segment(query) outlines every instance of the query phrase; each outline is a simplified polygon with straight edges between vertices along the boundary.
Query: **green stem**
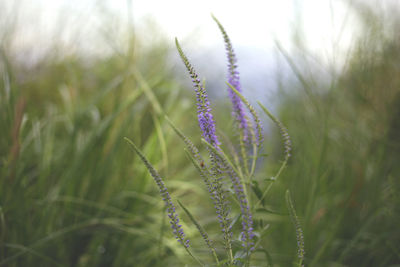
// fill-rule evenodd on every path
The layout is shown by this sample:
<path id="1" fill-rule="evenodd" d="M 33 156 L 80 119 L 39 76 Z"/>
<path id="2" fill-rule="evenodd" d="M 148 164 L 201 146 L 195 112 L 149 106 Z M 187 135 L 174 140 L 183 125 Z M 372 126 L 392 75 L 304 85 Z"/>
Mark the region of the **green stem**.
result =
<path id="1" fill-rule="evenodd" d="M 260 205 L 267 194 L 272 186 L 273 182 L 272 180 L 271 182 L 266 189 L 261 197 L 257 203 L 254 207 L 255 209 Z"/>

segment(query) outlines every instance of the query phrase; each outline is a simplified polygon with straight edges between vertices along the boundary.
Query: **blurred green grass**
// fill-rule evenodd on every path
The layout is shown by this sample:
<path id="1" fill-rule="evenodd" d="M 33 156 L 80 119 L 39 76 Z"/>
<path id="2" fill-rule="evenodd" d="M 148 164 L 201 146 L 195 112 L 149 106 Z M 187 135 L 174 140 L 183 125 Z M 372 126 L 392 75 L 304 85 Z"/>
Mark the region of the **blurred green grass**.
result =
<path id="1" fill-rule="evenodd" d="M 140 35 L 125 38 L 138 45 L 124 53 L 115 53 L 99 58 L 88 59 L 76 54 L 45 57 L 32 68 L 22 66 L 5 45 L 1 46 L 0 127 L 2 134 L 0 140 L 0 266 L 180 266 L 189 259 L 183 254 L 170 232 L 156 187 L 144 167 L 123 142 L 124 135 L 134 139 L 149 159 L 165 178 L 174 198 L 182 201 L 209 231 L 212 239 L 218 232 L 211 208 L 212 204 L 183 151 L 183 145 L 164 121 L 164 112 L 193 140 L 199 140 L 192 94 L 184 90 L 167 62 L 169 50 L 163 40 L 153 45 L 140 42 Z M 298 77 L 303 83 L 284 82 L 283 86 L 302 89 L 282 92 L 278 116 L 287 127 L 293 141 L 294 151 L 288 167 L 269 193 L 265 202 L 273 212 L 255 214 L 270 221 L 270 228 L 262 244 L 270 253 L 276 266 L 290 266 L 296 257 L 296 236 L 285 207 L 284 194 L 287 187 L 292 191 L 295 208 L 304 230 L 307 266 L 395 266 L 400 263 L 400 231 L 399 225 L 400 187 L 399 177 L 400 143 L 400 41 L 398 37 L 399 24 L 382 24 L 379 16 L 368 8 L 359 14 L 364 19 L 364 34 L 357 43 L 342 73 L 328 84 L 298 72 Z M 282 150 L 278 134 L 273 133 L 268 137 L 265 149 L 270 155 L 261 165 L 257 176 L 262 180 L 278 168 Z M 229 129 L 230 111 L 223 105 L 214 104 L 218 124 Z M 207 254 L 195 229 L 188 223 L 187 232 L 198 253 Z M 254 264 L 265 265 L 265 255 L 256 252 Z"/>
<path id="2" fill-rule="evenodd" d="M 8 266 L 153 266 L 165 256 L 164 250 L 176 250 L 175 244 L 169 241 L 164 247 L 159 245 L 163 211 L 151 178 L 142 164 L 137 162 L 123 140 L 123 136 L 133 136 L 142 146 L 146 154 L 163 174 L 170 172 L 184 173 L 186 169 L 175 170 L 168 160 L 179 162 L 185 157 L 178 154 L 167 155 L 174 145 L 161 122 L 162 109 L 175 119 L 189 107 L 176 104 L 181 90 L 167 66 L 168 48 L 159 44 L 137 46 L 138 54 L 114 54 L 101 58 L 88 59 L 78 55 L 49 55 L 36 64 L 34 68 L 27 68 L 11 57 L 10 47 L 3 46 L 1 56 L 2 82 L 0 88 L 0 126 L 2 133 L 0 140 L 0 221 L 0 265 Z M 181 123 L 191 124 L 185 119 L 181 119 Z"/>

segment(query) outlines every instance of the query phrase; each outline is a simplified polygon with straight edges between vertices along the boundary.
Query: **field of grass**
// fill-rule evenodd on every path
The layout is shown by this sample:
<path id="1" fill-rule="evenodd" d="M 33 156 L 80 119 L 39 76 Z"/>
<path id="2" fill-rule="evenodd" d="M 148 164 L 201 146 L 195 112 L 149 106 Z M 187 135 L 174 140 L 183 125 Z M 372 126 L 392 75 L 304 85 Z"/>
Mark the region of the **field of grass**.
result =
<path id="1" fill-rule="evenodd" d="M 140 36 L 129 36 L 125 39 L 135 43 L 135 49 L 88 58 L 74 53 L 66 55 L 59 51 L 44 57 L 33 65 L 26 66 L 6 42 L 0 45 L 0 266 L 198 266 L 177 241 L 170 230 L 167 214 L 155 183 L 145 166 L 129 147 L 124 137 L 132 139 L 164 179 L 183 222 L 183 226 L 195 252 L 203 261 L 213 262 L 196 228 L 177 202 L 181 201 L 208 232 L 212 239 L 221 240 L 221 236 L 207 189 L 184 151 L 185 146 L 166 120 L 165 115 L 199 147 L 203 156 L 207 153 L 197 123 L 195 98 L 192 90 L 186 90 L 169 62 L 172 40 L 164 40 L 150 45 L 140 40 Z M 322 81 L 289 55 L 286 59 L 295 75 L 293 79 L 282 81 L 277 116 L 287 128 L 293 144 L 292 156 L 278 180 L 268 179 L 279 170 L 284 155 L 279 132 L 272 122 L 264 144 L 264 151 L 268 156 L 259 160 L 255 176 L 262 190 L 270 188 L 261 208 L 254 215 L 255 225 L 264 227 L 265 232 L 250 266 L 298 266 L 296 229 L 291 220 L 285 200 L 285 191 L 289 189 L 304 237 L 305 251 L 304 266 L 400 266 L 400 56 L 399 21 L 384 19 L 372 9 L 364 7 L 358 12 L 363 23 L 363 32 L 340 72 L 331 73 L 329 81 Z M 218 128 L 234 141 L 230 108 L 216 100 L 212 105 Z"/>

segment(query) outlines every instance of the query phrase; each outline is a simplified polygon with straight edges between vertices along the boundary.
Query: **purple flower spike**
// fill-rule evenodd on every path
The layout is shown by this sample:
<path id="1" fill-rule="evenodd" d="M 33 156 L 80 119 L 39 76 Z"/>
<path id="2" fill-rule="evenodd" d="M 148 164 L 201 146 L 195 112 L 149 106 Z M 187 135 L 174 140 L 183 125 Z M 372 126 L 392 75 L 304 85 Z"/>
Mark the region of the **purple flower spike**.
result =
<path id="1" fill-rule="evenodd" d="M 237 61 L 230 39 L 225 30 L 218 20 L 214 16 L 213 18 L 217 24 L 222 34 L 224 39 L 228 62 L 228 81 L 237 91 L 241 93 L 241 88 L 239 74 L 236 63 Z M 232 104 L 232 110 L 233 108 L 232 114 L 236 121 L 239 129 L 242 133 L 243 141 L 248 142 L 249 138 L 248 122 L 246 118 L 246 114 L 241 101 L 240 97 L 228 86 L 228 91 Z"/>
<path id="2" fill-rule="evenodd" d="M 208 100 L 207 92 L 201 84 L 201 82 L 198 78 L 198 76 L 192 66 L 183 52 L 176 38 L 175 41 L 176 45 L 181 58 L 187 69 L 192 79 L 196 94 L 197 105 L 198 119 L 199 125 L 202 131 L 202 135 L 206 141 L 212 145 L 219 150 L 220 143 L 216 134 L 215 122 L 212 115 L 211 110 L 210 103 Z"/>

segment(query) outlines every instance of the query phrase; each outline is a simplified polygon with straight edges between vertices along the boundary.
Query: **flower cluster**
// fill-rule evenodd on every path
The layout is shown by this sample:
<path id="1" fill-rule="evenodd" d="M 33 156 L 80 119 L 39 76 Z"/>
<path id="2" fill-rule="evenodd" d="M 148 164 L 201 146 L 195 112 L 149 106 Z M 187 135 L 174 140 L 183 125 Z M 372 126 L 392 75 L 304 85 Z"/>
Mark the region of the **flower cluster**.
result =
<path id="1" fill-rule="evenodd" d="M 254 178 L 256 163 L 262 149 L 263 136 L 260 120 L 255 109 L 241 93 L 241 88 L 236 56 L 227 33 L 217 19 L 213 17 L 221 32 L 225 43 L 228 61 L 228 93 L 232 103 L 232 115 L 240 136 L 239 140 L 240 156 L 235 147 L 230 145 L 234 161 L 226 155 L 216 133 L 216 127 L 207 93 L 196 72 L 183 51 L 177 39 L 175 41 L 178 52 L 192 80 L 196 95 L 197 117 L 201 132 L 203 137 L 202 142 L 207 145 L 210 161 L 210 168 L 204 161 L 197 147 L 179 130 L 173 124 L 168 118 L 166 119 L 177 134 L 185 142 L 187 154 L 203 180 L 207 188 L 214 205 L 220 227 L 223 234 L 223 244 L 228 257 L 223 261 L 230 266 L 242 262 L 246 267 L 250 266 L 250 257 L 255 248 L 255 235 L 252 208 L 257 208 L 262 202 L 269 188 L 262 192 Z M 201 265 L 206 266 L 192 254 L 189 244 L 189 240 L 185 238 L 185 234 L 167 188 L 160 176 L 134 144 L 128 140 L 148 169 L 155 181 L 165 204 L 171 227 L 176 238 L 184 247 L 190 256 Z M 278 177 L 286 165 L 290 156 L 291 146 L 290 138 L 284 125 L 269 112 L 264 106 L 259 103 L 264 112 L 273 120 L 280 130 L 284 145 L 285 158 L 279 170 L 274 179 Z M 243 248 L 238 250 L 232 244 L 233 240 L 232 233 L 235 229 L 237 220 L 230 217 L 231 208 L 230 197 L 237 202 L 241 213 L 236 217 L 241 219 L 241 229 L 240 240 Z M 216 263 L 220 266 L 219 257 L 212 241 L 207 233 L 190 212 L 178 201 L 184 211 L 196 227 L 214 258 Z M 304 257 L 304 249 L 303 234 L 290 199 L 290 195 L 286 194 L 290 214 L 295 224 L 298 242 L 298 253 L 300 260 L 300 267 Z M 259 199 L 256 204 L 250 205 L 254 195 Z M 250 116 L 246 116 L 246 110 Z M 226 183 L 230 180 L 230 186 Z"/>

